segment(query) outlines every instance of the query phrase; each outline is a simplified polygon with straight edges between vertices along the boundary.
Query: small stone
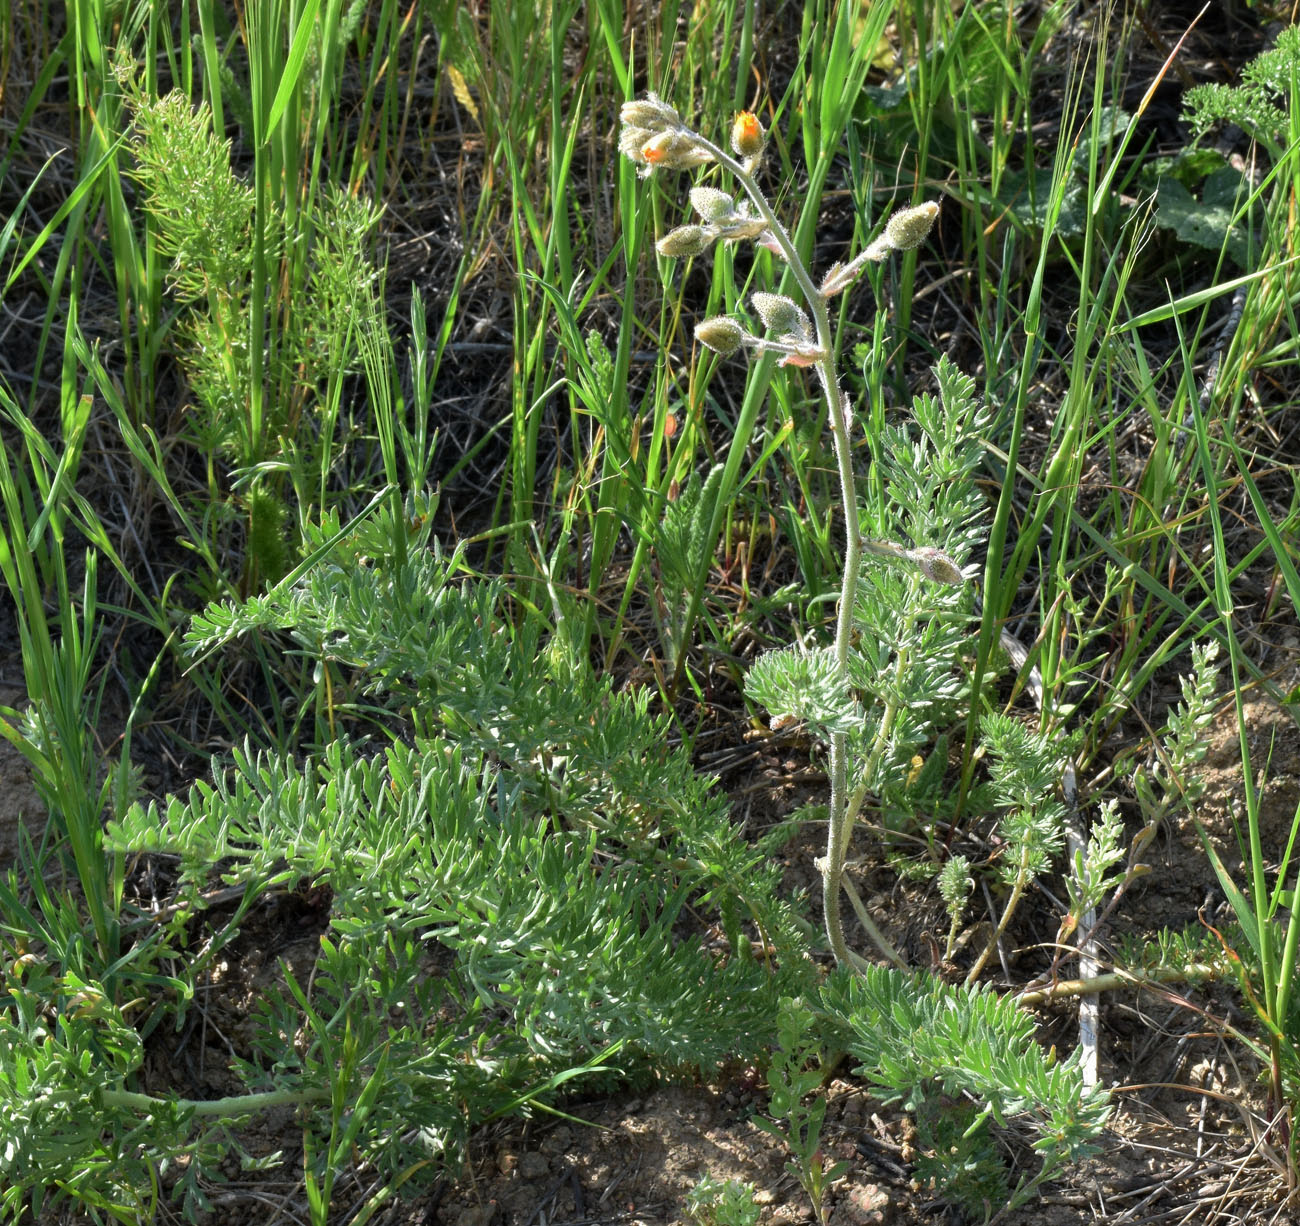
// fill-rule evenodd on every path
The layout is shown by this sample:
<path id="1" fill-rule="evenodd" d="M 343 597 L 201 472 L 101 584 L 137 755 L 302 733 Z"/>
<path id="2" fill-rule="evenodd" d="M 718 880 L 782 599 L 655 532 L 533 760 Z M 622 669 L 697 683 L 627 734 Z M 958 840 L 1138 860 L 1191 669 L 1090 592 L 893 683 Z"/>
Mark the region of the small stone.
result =
<path id="1" fill-rule="evenodd" d="M 569 1153 L 572 1145 L 573 1136 L 572 1131 L 567 1125 L 559 1124 L 541 1142 L 540 1147 L 541 1153 L 551 1156 L 565 1155 Z"/>
<path id="2" fill-rule="evenodd" d="M 889 1212 L 891 1205 L 889 1195 L 874 1184 L 863 1184 L 849 1189 L 848 1194 L 841 1200 L 841 1212 L 844 1221 L 855 1226 L 883 1226 L 889 1219 Z"/>
<path id="3" fill-rule="evenodd" d="M 508 1176 L 514 1172 L 518 1163 L 518 1155 L 508 1150 L 503 1150 L 498 1154 L 497 1161 L 497 1167 L 500 1174 Z"/>
<path id="4" fill-rule="evenodd" d="M 519 1156 L 518 1169 L 520 1177 L 526 1180 L 535 1180 L 545 1177 L 549 1170 L 549 1164 L 545 1156 L 535 1151 L 529 1151 Z"/>
<path id="5" fill-rule="evenodd" d="M 496 1214 L 496 1204 L 491 1204 L 472 1207 L 462 1212 L 456 1219 L 457 1226 L 490 1226 Z"/>

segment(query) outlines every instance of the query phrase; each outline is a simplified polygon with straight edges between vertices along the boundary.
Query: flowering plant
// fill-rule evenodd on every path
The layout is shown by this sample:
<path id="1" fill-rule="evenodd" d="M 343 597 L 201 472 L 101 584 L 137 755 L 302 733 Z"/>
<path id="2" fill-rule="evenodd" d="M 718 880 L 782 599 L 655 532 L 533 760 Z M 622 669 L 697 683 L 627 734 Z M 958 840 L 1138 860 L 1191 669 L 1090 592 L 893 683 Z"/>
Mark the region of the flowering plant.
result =
<path id="1" fill-rule="evenodd" d="M 974 478 L 983 454 L 977 437 L 989 425 L 969 380 L 944 358 L 934 369 L 940 395 L 916 397 L 910 423 L 866 423 L 865 438 L 873 472 L 860 491 L 853 469 L 852 432 L 861 425 L 839 376 L 829 302 L 873 266 L 923 245 L 940 211 L 933 201 L 899 209 L 861 253 L 815 279 L 754 177 L 769 137 L 756 115 L 743 111 L 733 123 L 729 151 L 690 128 L 672 106 L 653 94 L 623 106 L 620 148 L 643 174 L 717 166 L 740 184 L 739 197 L 704 182 L 689 191 L 696 219 L 667 232 L 656 245 L 661 256 L 693 259 L 720 242 L 753 241 L 783 260 L 789 292 L 762 290 L 749 296 L 754 321 L 738 310 L 706 319 L 695 329 L 699 343 L 725 357 L 747 351 L 814 372 L 833 436 L 846 541 L 834 638 L 829 646 L 790 645 L 756 659 L 746 677 L 746 694 L 769 711 L 774 729 L 798 721 L 829 749 L 830 794 L 825 855 L 819 858 L 826 940 L 841 970 L 823 988 L 786 1011 L 863 1061 L 858 1071 L 890 1097 L 905 1099 L 933 1144 L 935 1178 L 958 1200 L 989 1213 L 991 1187 L 1005 1207 L 1023 1202 L 1067 1161 L 1085 1154 L 1108 1114 L 1105 1092 L 1084 1083 L 1077 1055 L 1060 1065 L 1033 1042 L 1033 1021 L 1010 1000 L 972 986 L 955 988 L 930 975 L 914 975 L 870 914 L 846 871 L 853 832 L 869 797 L 875 800 L 885 829 L 900 833 L 921 813 L 955 816 L 955 799 L 944 790 L 947 731 L 963 713 L 968 696 L 964 653 L 969 649 L 975 604 L 971 560 L 983 540 L 984 508 Z M 1001 875 L 1013 890 L 1004 921 L 1029 881 L 1062 846 L 1063 809 L 1041 782 L 1063 766 L 1063 748 L 1000 717 L 982 722 L 983 747 L 994 767 L 981 799 L 1000 813 Z M 785 1035 L 774 1061 L 772 1114 L 791 1125 L 766 1124 L 789 1139 L 797 1170 L 819 1213 L 827 1173 L 817 1156 L 821 1114 L 794 1107 L 788 1084 L 816 1087 L 820 1073 L 801 1073 L 813 1049 Z M 1024 1111 L 1039 1123 L 1041 1168 L 1008 1189 L 987 1121 Z M 941 884 L 955 936 L 970 887 L 967 861 L 957 857 Z M 848 947 L 842 908 L 845 896 L 877 952 L 894 966 L 876 967 Z M 866 362 L 869 399 L 879 398 L 885 359 L 878 343 Z M 901 1034 L 884 1046 L 873 1038 L 905 1016 L 924 1026 L 925 1035 Z M 962 1115 L 959 1128 L 939 1093 L 986 1104 Z M 946 855 L 931 840 L 922 872 L 937 874 Z"/>

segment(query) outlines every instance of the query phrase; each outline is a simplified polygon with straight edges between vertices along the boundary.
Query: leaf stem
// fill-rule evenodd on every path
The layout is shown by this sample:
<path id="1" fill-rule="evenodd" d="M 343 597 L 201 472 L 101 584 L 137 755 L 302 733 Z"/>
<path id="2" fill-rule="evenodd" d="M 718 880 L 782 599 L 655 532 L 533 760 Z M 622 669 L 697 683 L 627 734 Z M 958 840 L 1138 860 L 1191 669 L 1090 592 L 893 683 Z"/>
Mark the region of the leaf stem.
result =
<path id="1" fill-rule="evenodd" d="M 1021 853 L 1021 857 L 1012 891 L 997 927 L 969 972 L 965 981 L 966 986 L 973 985 L 999 943 L 1022 896 L 1029 877 L 1029 860 L 1031 852 L 1030 841 L 1026 840 Z"/>

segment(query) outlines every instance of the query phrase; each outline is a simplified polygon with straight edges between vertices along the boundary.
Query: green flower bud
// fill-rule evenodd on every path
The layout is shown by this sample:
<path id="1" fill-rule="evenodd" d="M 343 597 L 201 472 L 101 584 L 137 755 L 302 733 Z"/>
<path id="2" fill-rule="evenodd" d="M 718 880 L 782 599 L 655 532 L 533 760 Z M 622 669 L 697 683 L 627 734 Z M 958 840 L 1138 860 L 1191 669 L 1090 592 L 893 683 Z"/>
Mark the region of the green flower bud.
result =
<path id="1" fill-rule="evenodd" d="M 696 327 L 696 338 L 706 347 L 723 356 L 730 356 L 740 348 L 748 334 L 738 322 L 727 316 L 708 318 Z"/>
<path id="2" fill-rule="evenodd" d="M 958 564 L 947 554 L 933 547 L 923 547 L 908 551 L 907 556 L 917 567 L 921 574 L 931 581 L 950 586 L 958 586 L 966 583 L 966 578 Z"/>
<path id="3" fill-rule="evenodd" d="M 656 249 L 660 255 L 671 258 L 688 258 L 700 255 L 711 245 L 715 236 L 710 230 L 698 225 L 687 225 L 673 229 L 657 241 Z"/>
<path id="4" fill-rule="evenodd" d="M 753 305 L 767 330 L 782 336 L 807 337 L 811 335 L 811 323 L 798 305 L 789 297 L 757 291 L 751 298 Z"/>
<path id="5" fill-rule="evenodd" d="M 735 202 L 729 194 L 717 189 L 701 186 L 692 189 L 690 193 L 691 204 L 704 221 L 708 223 L 717 223 L 732 216 L 736 211 Z"/>
<path id="6" fill-rule="evenodd" d="M 900 210 L 892 216 L 886 226 L 884 235 L 890 246 L 897 250 L 911 250 L 919 247 L 928 235 L 939 212 L 939 205 L 933 202 L 928 202 L 919 206 Z"/>

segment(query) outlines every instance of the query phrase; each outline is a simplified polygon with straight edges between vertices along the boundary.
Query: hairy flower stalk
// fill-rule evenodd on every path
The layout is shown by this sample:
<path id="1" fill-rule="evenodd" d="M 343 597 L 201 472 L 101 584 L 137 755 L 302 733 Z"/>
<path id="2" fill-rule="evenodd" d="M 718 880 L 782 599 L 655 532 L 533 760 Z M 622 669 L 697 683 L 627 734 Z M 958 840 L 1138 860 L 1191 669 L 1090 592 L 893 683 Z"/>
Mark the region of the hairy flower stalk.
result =
<path id="1" fill-rule="evenodd" d="M 782 364 L 809 367 L 815 371 L 831 424 L 846 533 L 846 545 L 833 651 L 837 679 L 847 687 L 854 605 L 864 544 L 859 533 L 856 484 L 852 468 L 851 409 L 834 364 L 835 343 L 827 300 L 848 286 L 868 262 L 883 260 L 890 251 L 919 247 L 938 216 L 938 204 L 930 203 L 896 212 L 879 238 L 850 264 L 833 269 L 820 287 L 814 282 L 785 226 L 774 212 L 753 176 L 767 137 L 757 117 L 746 111 L 737 116 L 731 131 L 732 154 L 687 127 L 667 104 L 653 96 L 624 107 L 620 149 L 647 172 L 715 162 L 733 174 L 755 211 L 746 234 L 784 258 L 804 306 L 783 295 L 755 294 L 754 307 L 775 338 L 753 338 L 727 316 L 705 321 L 697 335 L 701 342 L 723 354 L 745 346 L 782 355 Z M 864 965 L 846 946 L 841 908 L 846 857 L 852 828 L 865 796 L 865 786 L 848 792 L 848 737 L 837 730 L 830 737 L 830 813 L 826 855 L 820 862 L 826 935 L 839 964 Z M 964 581 L 958 564 L 936 549 L 899 550 L 897 555 L 914 564 L 922 575 L 941 584 Z M 738 213 L 725 193 L 697 186 L 690 199 L 706 225 L 694 229 L 725 229 Z M 858 917 L 877 947 L 897 965 L 902 961 L 862 907 Z M 890 729 L 898 713 L 886 708 L 881 729 Z M 692 249 L 698 239 L 694 236 L 681 247 Z"/>

